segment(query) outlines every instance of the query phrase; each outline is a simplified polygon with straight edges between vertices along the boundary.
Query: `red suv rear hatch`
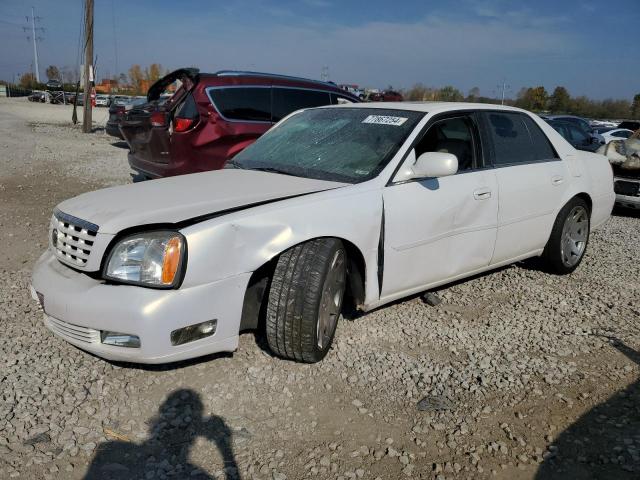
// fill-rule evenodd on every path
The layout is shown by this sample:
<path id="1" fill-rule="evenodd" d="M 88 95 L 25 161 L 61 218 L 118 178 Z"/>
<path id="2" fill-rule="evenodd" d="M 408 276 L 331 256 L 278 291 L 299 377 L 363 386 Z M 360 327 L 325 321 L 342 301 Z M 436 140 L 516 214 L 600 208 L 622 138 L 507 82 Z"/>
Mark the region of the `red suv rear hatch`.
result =
<path id="1" fill-rule="evenodd" d="M 197 108 L 193 108 L 193 99 L 190 92 L 198 82 L 199 76 L 199 69 L 179 69 L 165 76 L 150 87 L 147 95 L 148 103 L 141 107 L 135 108 L 127 113 L 120 124 L 120 130 L 130 149 L 130 154 L 142 163 L 168 164 L 170 160 L 171 136 L 172 131 L 184 131 L 194 126 L 198 122 L 199 116 Z M 165 101 L 160 97 L 166 88 L 176 80 L 180 80 L 182 84 L 173 95 Z M 184 108 L 188 103 L 192 108 Z"/>

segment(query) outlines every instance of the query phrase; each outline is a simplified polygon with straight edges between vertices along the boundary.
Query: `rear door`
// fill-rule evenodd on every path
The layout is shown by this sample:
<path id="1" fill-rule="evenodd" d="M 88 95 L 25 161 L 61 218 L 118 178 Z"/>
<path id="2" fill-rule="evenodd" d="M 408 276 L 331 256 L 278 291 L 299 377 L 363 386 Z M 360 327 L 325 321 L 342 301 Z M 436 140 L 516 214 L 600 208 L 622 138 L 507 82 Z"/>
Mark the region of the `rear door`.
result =
<path id="1" fill-rule="evenodd" d="M 566 165 L 560 158 L 542 130 L 531 117 L 523 113 L 500 111 L 482 113 L 483 123 L 483 142 L 490 152 L 497 179 L 499 192 L 498 217 L 498 227 L 495 250 L 490 264 L 496 264 L 521 257 L 543 248 L 547 241 L 559 207 L 571 177 Z"/>

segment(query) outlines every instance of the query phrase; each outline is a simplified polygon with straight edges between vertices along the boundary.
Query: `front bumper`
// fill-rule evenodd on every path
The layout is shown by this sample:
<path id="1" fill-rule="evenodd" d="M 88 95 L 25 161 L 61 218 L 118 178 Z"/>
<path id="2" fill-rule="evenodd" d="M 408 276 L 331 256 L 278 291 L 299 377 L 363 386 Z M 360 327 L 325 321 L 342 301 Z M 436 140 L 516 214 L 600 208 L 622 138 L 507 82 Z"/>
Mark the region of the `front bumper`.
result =
<path id="1" fill-rule="evenodd" d="M 640 180 L 631 178 L 619 177 L 614 177 L 614 190 L 616 194 L 616 204 L 620 206 L 629 208 L 640 209 Z"/>
<path id="2" fill-rule="evenodd" d="M 75 346 L 109 360 L 156 364 L 173 362 L 218 352 L 233 351 L 237 349 L 244 295 L 251 273 L 242 274 L 211 283 L 174 290 L 161 290 L 125 285 L 113 285 L 74 270 L 60 263 L 48 250 L 43 254 L 35 265 L 32 281 L 32 295 L 37 299 L 36 292 L 44 296 L 45 325 L 53 332 Z M 215 335 L 178 346 L 171 345 L 170 334 L 173 330 L 213 319 L 218 320 Z M 115 331 L 138 336 L 141 342 L 140 349 L 101 344 L 99 334 L 101 330 Z"/>

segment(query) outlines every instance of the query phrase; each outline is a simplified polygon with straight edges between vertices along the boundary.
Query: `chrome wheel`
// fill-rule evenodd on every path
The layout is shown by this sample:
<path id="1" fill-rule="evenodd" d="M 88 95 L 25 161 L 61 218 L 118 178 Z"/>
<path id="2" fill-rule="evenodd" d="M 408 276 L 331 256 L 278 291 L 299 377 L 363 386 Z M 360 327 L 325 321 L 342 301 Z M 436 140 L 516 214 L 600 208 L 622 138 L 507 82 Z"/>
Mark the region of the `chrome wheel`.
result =
<path id="1" fill-rule="evenodd" d="M 579 262 L 585 250 L 589 232 L 589 218 L 587 210 L 583 206 L 579 205 L 573 208 L 565 220 L 562 231 L 561 242 L 561 256 L 563 264 L 567 267 L 572 267 Z"/>
<path id="2" fill-rule="evenodd" d="M 345 285 L 345 255 L 344 250 L 340 249 L 335 252 L 323 286 L 318 315 L 316 336 L 318 348 L 322 350 L 329 344 L 333 335 L 340 312 L 341 308 Z"/>

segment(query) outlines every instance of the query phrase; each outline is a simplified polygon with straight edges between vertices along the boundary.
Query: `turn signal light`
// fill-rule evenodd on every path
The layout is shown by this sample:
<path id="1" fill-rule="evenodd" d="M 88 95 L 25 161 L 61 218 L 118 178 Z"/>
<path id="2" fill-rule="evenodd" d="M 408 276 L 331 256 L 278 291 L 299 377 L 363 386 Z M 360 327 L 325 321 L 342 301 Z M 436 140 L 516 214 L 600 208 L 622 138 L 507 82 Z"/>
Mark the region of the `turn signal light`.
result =
<path id="1" fill-rule="evenodd" d="M 171 285 L 173 282 L 178 269 L 181 257 L 181 246 L 182 244 L 179 237 L 172 237 L 166 245 L 162 268 L 162 283 L 166 285 Z"/>

